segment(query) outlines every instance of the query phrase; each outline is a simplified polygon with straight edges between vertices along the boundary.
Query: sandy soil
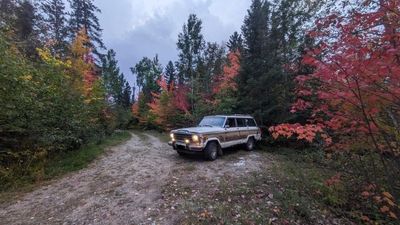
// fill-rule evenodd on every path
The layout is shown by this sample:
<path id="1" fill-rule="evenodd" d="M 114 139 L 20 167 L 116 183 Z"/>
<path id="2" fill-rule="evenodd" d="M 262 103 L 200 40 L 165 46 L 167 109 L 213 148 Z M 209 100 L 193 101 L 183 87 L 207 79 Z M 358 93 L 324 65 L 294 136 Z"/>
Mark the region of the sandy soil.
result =
<path id="1" fill-rule="evenodd" d="M 208 180 L 218 181 L 221 176 L 242 176 L 261 169 L 267 165 L 264 158 L 260 161 L 261 153 L 253 152 L 239 152 L 226 155 L 213 162 L 204 161 L 201 157 L 181 157 L 166 144 L 150 134 L 146 134 L 144 139 L 132 133 L 132 138 L 124 144 L 111 148 L 108 152 L 85 169 L 79 172 L 71 174 L 38 189 L 13 202 L 0 206 L 0 224 L 151 224 L 175 224 L 182 215 L 174 206 L 175 202 L 169 202 L 168 196 L 175 195 L 171 189 L 167 194 L 164 189 L 165 185 L 182 179 L 196 186 Z M 196 194 L 197 190 L 188 190 L 189 194 Z"/>

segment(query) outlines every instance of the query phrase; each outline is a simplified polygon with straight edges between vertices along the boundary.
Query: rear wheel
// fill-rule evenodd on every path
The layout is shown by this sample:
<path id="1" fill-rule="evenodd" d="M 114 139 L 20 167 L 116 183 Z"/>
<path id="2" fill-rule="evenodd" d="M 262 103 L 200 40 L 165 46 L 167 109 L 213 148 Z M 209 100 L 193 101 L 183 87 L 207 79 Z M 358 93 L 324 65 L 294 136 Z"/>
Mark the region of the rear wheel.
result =
<path id="1" fill-rule="evenodd" d="M 209 143 L 208 143 L 205 149 L 204 154 L 205 159 L 212 161 L 213 161 L 217 158 L 218 152 L 218 144 L 215 142 L 211 142 Z"/>
<path id="2" fill-rule="evenodd" d="M 253 137 L 250 137 L 247 142 L 245 146 L 247 151 L 252 151 L 254 149 L 255 145 L 255 141 Z"/>

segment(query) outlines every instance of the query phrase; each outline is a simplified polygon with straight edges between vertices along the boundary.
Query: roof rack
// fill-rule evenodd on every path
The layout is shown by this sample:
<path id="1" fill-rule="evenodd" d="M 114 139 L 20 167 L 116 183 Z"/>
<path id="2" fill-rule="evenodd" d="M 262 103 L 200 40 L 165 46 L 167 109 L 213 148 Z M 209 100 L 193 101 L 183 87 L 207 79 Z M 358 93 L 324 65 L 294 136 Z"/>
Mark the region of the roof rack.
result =
<path id="1" fill-rule="evenodd" d="M 214 115 L 217 116 L 238 116 L 249 117 L 253 117 L 251 115 L 247 114 L 228 114 L 230 115 L 226 114 L 224 115 Z"/>

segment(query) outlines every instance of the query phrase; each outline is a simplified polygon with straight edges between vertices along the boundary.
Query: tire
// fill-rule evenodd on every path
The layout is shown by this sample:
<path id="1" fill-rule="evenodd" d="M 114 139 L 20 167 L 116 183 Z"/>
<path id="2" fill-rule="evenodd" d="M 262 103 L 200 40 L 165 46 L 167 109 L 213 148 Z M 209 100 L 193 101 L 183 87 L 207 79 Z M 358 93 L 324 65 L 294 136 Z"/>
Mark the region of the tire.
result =
<path id="1" fill-rule="evenodd" d="M 247 151 L 251 151 L 254 150 L 255 144 L 255 139 L 252 137 L 250 137 L 245 145 L 245 147 Z"/>
<path id="2" fill-rule="evenodd" d="M 218 152 L 217 153 L 219 157 L 223 156 L 223 150 L 218 144 Z"/>
<path id="3" fill-rule="evenodd" d="M 218 154 L 218 144 L 215 142 L 209 142 L 206 147 L 204 152 L 204 156 L 206 160 L 213 161 L 217 158 Z"/>
<path id="4" fill-rule="evenodd" d="M 180 151 L 177 151 L 177 153 L 180 154 L 178 155 L 182 157 L 187 155 L 186 154 Z"/>

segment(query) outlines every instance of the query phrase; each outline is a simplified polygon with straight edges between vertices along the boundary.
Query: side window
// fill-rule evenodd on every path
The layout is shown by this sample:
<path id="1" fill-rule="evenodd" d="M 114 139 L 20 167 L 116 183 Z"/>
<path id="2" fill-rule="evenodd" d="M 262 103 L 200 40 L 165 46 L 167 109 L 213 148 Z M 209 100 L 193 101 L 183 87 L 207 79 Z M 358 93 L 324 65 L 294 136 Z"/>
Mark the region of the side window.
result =
<path id="1" fill-rule="evenodd" d="M 238 127 L 246 127 L 246 119 L 242 118 L 237 118 L 236 121 L 237 119 L 237 123 Z"/>
<path id="2" fill-rule="evenodd" d="M 247 125 L 250 127 L 256 127 L 257 126 L 255 120 L 253 119 L 247 119 Z"/>
<path id="3" fill-rule="evenodd" d="M 235 127 L 236 127 L 236 123 L 235 118 L 228 118 L 226 124 L 227 126 L 228 124 L 230 128 Z"/>

